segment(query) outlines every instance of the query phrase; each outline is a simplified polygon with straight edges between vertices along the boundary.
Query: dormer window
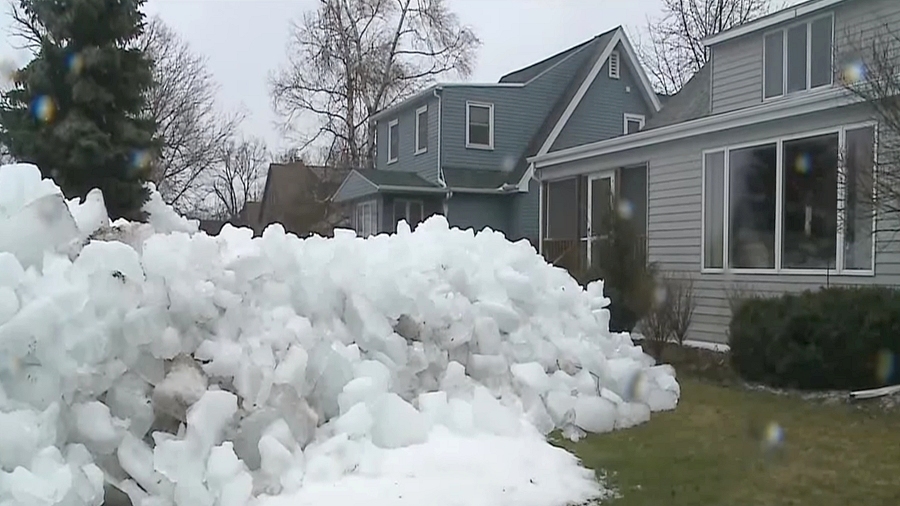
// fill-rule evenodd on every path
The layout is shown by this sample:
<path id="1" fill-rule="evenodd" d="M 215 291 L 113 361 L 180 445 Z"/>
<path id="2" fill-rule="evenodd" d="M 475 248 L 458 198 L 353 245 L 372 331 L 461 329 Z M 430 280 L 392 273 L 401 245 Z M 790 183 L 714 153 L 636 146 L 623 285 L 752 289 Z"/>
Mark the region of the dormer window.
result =
<path id="1" fill-rule="evenodd" d="M 834 19 L 832 13 L 802 23 L 796 24 L 768 33 L 764 37 L 764 98 L 768 99 L 798 92 L 829 86 L 833 84 L 833 31 Z"/>
<path id="2" fill-rule="evenodd" d="M 620 62 L 619 55 L 618 51 L 612 51 L 609 56 L 608 63 L 609 73 L 609 77 L 613 79 L 620 79 Z"/>

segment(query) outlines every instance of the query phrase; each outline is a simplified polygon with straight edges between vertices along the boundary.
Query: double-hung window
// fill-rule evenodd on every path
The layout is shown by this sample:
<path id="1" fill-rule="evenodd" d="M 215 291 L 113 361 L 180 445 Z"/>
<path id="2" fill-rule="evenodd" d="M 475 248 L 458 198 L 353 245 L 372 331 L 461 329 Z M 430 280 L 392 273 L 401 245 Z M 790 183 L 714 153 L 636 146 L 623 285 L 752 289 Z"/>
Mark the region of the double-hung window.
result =
<path id="1" fill-rule="evenodd" d="M 467 148 L 493 149 L 494 137 L 494 106 L 491 104 L 468 102 L 466 112 L 467 120 L 466 143 Z"/>

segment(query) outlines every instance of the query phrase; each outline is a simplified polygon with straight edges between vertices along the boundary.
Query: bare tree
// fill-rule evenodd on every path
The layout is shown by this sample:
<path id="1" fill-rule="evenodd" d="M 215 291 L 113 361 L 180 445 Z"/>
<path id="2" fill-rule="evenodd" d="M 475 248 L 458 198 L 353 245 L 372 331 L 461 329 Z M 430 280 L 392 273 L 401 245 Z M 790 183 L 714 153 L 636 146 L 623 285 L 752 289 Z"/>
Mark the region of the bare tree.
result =
<path id="1" fill-rule="evenodd" d="M 148 21 L 138 44 L 153 61 L 154 86 L 150 89 L 147 103 L 148 113 L 157 122 L 157 131 L 163 143 L 162 156 L 154 165 L 153 179 L 165 201 L 181 212 L 194 212 L 196 206 L 207 196 L 208 188 L 203 182 L 205 173 L 215 170 L 222 149 L 232 140 L 243 118 L 242 114 L 223 115 L 216 107 L 216 94 L 219 89 L 206 65 L 206 59 L 192 51 L 187 42 L 156 16 Z"/>
<path id="2" fill-rule="evenodd" d="M 230 141 L 218 152 L 219 166 L 203 178 L 214 199 L 214 215 L 222 219 L 237 219 L 246 202 L 258 200 L 262 193 L 267 164 L 270 157 L 265 144 L 259 139 L 250 138 Z"/>
<path id="3" fill-rule="evenodd" d="M 863 136 L 857 140 L 849 131 L 842 156 L 840 186 L 844 195 L 840 226 L 844 228 L 844 234 L 852 239 L 861 234 L 879 234 L 882 243 L 892 242 L 900 231 L 900 30 L 886 23 L 872 31 L 842 34 L 843 46 L 837 49 L 836 72 L 842 85 L 854 97 L 862 101 L 878 121 L 877 131 L 857 131 Z"/>
<path id="4" fill-rule="evenodd" d="M 309 118 L 316 121 L 314 132 L 302 139 L 304 146 L 317 143 L 327 150 L 325 164 L 349 167 L 367 167 L 373 165 L 375 145 L 374 125 L 369 121 L 374 114 L 395 104 L 445 75 L 470 76 L 480 41 L 470 28 L 461 24 L 456 15 L 449 10 L 446 0 L 319 0 L 317 9 L 304 14 L 299 21 L 292 23 L 287 65 L 269 78 L 275 111 L 283 118 L 286 129 L 303 130 L 299 122 Z"/>
<path id="5" fill-rule="evenodd" d="M 662 12 L 658 17 L 646 19 L 646 38 L 639 37 L 638 55 L 657 91 L 669 95 L 676 93 L 708 61 L 709 55 L 702 41 L 711 36 L 764 15 L 769 11 L 770 0 L 662 0 Z"/>

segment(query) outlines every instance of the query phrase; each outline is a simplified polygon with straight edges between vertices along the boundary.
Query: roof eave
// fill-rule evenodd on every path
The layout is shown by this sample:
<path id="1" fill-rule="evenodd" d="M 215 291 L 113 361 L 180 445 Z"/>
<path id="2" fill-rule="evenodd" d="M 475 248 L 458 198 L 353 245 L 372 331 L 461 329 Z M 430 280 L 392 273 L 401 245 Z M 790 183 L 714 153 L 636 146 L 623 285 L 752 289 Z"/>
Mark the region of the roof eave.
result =
<path id="1" fill-rule="evenodd" d="M 701 42 L 707 47 L 753 33 L 764 30 L 768 28 L 814 12 L 823 9 L 835 6 L 849 0 L 812 0 L 802 4 L 776 12 L 755 20 L 735 27 L 702 40 Z"/>
<path id="2" fill-rule="evenodd" d="M 799 98 L 772 102 L 754 107 L 716 115 L 704 117 L 593 143 L 528 158 L 528 162 L 534 164 L 537 169 L 647 146 L 691 137 L 752 124 L 787 118 L 795 115 L 812 113 L 831 108 L 858 103 L 860 99 L 844 89 L 836 87 Z"/>

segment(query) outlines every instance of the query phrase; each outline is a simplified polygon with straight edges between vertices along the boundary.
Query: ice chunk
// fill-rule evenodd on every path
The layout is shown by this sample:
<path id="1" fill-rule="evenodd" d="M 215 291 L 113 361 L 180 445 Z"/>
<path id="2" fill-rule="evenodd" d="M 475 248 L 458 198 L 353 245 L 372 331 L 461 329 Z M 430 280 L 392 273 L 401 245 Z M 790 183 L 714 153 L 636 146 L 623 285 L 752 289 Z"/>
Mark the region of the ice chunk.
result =
<path id="1" fill-rule="evenodd" d="M 617 417 L 617 409 L 615 404 L 605 398 L 599 397 L 591 397 L 583 396 L 576 399 L 574 408 L 575 414 L 575 418 L 574 423 L 579 427 L 587 432 L 594 433 L 601 433 L 610 431 L 614 429 Z"/>
<path id="2" fill-rule="evenodd" d="M 206 393 L 207 385 L 207 380 L 202 371 L 190 357 L 180 356 L 172 363 L 171 368 L 162 382 L 155 387 L 152 396 L 153 406 L 156 411 L 164 413 L 184 422 L 187 408 L 194 404 Z"/>
<path id="3" fill-rule="evenodd" d="M 338 432 L 346 434 L 352 438 L 368 435 L 374 424 L 373 418 L 365 404 L 359 403 L 354 405 L 349 409 L 335 421 L 335 428 Z"/>
<path id="4" fill-rule="evenodd" d="M 510 370 L 514 378 L 520 382 L 521 384 L 539 394 L 543 394 L 550 389 L 550 381 L 543 367 L 538 362 L 531 362 L 522 364 L 511 364 Z"/>
<path id="5" fill-rule="evenodd" d="M 374 421 L 372 428 L 372 442 L 382 448 L 397 448 L 425 442 L 428 434 L 428 419 L 411 405 L 395 394 L 388 393 L 382 395 L 373 405 L 372 413 Z"/>
<path id="6" fill-rule="evenodd" d="M 72 407 L 72 414 L 74 418 L 74 426 L 79 440 L 98 453 L 103 455 L 112 453 L 117 449 L 127 427 L 127 423 L 112 417 L 110 410 L 106 405 L 98 401 L 91 401 L 86 403 L 78 404 Z"/>
<path id="7" fill-rule="evenodd" d="M 517 435 L 521 428 L 519 418 L 507 408 L 500 404 L 490 393 L 485 387 L 476 387 L 472 406 L 474 423 L 477 428 L 488 433 L 505 436 L 513 436 Z"/>

